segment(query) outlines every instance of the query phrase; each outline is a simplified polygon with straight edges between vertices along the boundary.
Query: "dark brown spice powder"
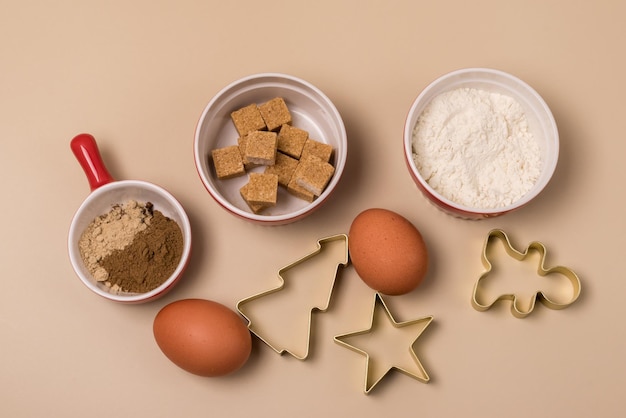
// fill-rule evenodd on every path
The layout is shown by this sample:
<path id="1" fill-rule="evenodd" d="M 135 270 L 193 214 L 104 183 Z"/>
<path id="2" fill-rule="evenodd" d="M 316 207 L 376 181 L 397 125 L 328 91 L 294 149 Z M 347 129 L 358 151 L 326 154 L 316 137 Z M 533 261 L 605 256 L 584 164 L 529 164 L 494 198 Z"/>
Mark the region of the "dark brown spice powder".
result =
<path id="1" fill-rule="evenodd" d="M 123 292 L 138 293 L 144 293 L 154 289 L 163 283 L 175 270 L 182 256 L 183 244 L 182 232 L 178 224 L 173 220 L 165 216 L 159 210 L 154 210 L 153 215 L 147 228 L 136 235 L 131 244 L 122 250 L 115 250 L 100 261 L 101 266 L 109 273 L 108 280 L 112 286 L 117 284 Z"/>

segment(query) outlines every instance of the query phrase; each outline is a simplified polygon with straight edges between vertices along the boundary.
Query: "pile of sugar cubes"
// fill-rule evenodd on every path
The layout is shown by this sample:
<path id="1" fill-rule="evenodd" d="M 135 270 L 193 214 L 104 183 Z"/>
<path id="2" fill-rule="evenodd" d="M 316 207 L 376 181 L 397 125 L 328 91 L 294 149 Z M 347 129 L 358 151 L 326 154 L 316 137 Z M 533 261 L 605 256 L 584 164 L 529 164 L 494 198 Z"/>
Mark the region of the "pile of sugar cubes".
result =
<path id="1" fill-rule="evenodd" d="M 292 195 L 310 202 L 322 194 L 336 170 L 330 161 L 333 151 L 332 146 L 310 138 L 308 131 L 292 126 L 292 116 L 283 98 L 277 97 L 259 105 L 255 103 L 233 111 L 230 116 L 239 135 L 237 144 L 212 150 L 212 160 L 218 179 L 227 179 L 248 174 L 248 181 L 240 190 L 241 196 L 254 213 L 261 213 L 264 209 L 277 205 L 278 187 L 284 187 Z M 258 166 L 265 166 L 263 171 L 248 172 Z"/>

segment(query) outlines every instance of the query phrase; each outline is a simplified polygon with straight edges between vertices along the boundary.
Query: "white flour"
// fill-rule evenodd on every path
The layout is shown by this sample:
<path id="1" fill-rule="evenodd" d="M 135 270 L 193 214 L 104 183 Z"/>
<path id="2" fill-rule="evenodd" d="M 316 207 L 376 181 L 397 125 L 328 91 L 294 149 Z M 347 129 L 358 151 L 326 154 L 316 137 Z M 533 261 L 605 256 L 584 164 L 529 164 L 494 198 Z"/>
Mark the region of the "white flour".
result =
<path id="1" fill-rule="evenodd" d="M 541 172 L 542 162 L 538 144 L 533 134 L 529 130 L 527 120 L 521 105 L 512 97 L 471 88 L 461 88 L 441 94 L 433 99 L 420 116 L 413 133 L 413 158 L 419 171 L 431 187 L 450 200 L 469 207 L 485 209 L 506 206 L 518 200 L 532 188 Z"/>

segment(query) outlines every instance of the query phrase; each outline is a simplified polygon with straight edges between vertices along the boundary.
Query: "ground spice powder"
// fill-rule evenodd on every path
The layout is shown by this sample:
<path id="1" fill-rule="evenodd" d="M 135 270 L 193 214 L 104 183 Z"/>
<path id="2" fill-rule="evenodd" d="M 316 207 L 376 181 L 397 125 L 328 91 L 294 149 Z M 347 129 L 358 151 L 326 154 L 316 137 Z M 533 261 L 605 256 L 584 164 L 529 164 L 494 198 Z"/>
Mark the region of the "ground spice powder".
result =
<path id="1" fill-rule="evenodd" d="M 131 244 L 121 250 L 115 250 L 101 260 L 100 264 L 108 273 L 108 281 L 113 286 L 119 286 L 124 292 L 139 293 L 147 292 L 162 284 L 175 270 L 182 256 L 183 244 L 183 239 L 181 230 L 177 223 L 171 219 L 166 217 L 159 211 L 155 210 L 147 228 L 137 233 Z"/>
<path id="2" fill-rule="evenodd" d="M 154 289 L 160 285 L 174 272 L 182 257 L 183 245 L 182 231 L 177 223 L 153 208 L 152 202 L 143 204 L 132 200 L 122 205 L 114 205 L 110 212 L 95 219 L 82 235 L 79 245 L 84 262 L 96 280 L 104 283 L 114 292 L 144 293 Z"/>
<path id="3" fill-rule="evenodd" d="M 113 251 L 123 249 L 131 243 L 137 233 L 146 229 L 153 215 L 152 204 L 144 204 L 131 200 L 125 203 L 113 205 L 109 212 L 94 219 L 88 226 L 81 236 L 79 243 L 80 252 L 86 266 L 94 278 L 99 282 L 107 282 L 109 273 L 101 266 L 102 259 Z"/>

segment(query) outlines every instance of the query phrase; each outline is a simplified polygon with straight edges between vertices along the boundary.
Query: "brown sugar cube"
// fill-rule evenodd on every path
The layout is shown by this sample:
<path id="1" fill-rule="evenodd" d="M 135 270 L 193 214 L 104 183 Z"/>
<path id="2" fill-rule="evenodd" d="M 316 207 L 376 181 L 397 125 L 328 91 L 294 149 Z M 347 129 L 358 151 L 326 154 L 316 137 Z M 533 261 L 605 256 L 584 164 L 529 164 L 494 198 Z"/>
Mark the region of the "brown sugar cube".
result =
<path id="1" fill-rule="evenodd" d="M 307 131 L 292 126 L 285 123 L 280 129 L 278 136 L 277 149 L 282 152 L 294 158 L 299 159 L 301 155 L 304 145 L 307 140 L 309 135 Z"/>
<path id="2" fill-rule="evenodd" d="M 276 153 L 276 161 L 274 165 L 268 166 L 265 169 L 265 173 L 272 173 L 278 175 L 278 181 L 280 185 L 287 187 L 299 162 L 298 160 L 280 152 Z"/>
<path id="3" fill-rule="evenodd" d="M 258 106 L 259 110 L 268 130 L 275 131 L 285 124 L 291 124 L 292 118 L 289 110 L 283 98 L 277 97 Z"/>
<path id="4" fill-rule="evenodd" d="M 239 146 L 234 145 L 212 150 L 212 157 L 216 173 L 219 179 L 226 179 L 242 175 L 245 173 L 243 162 L 239 150 Z"/>
<path id="5" fill-rule="evenodd" d="M 305 155 L 300 161 L 294 173 L 293 178 L 297 184 L 317 196 L 321 195 L 334 173 L 335 169 L 332 165 L 325 161 L 314 155 Z"/>
<path id="6" fill-rule="evenodd" d="M 275 132 L 261 131 L 254 131 L 247 134 L 244 156 L 244 160 L 249 164 L 264 165 L 274 165 L 277 151 L 277 135 Z"/>
<path id="7" fill-rule="evenodd" d="M 332 154 L 333 149 L 331 145 L 327 144 L 308 138 L 303 147 L 301 158 L 302 158 L 306 155 L 311 154 L 316 156 L 326 162 L 329 162 Z"/>
<path id="8" fill-rule="evenodd" d="M 253 213 L 257 214 L 261 212 L 268 207 L 268 205 L 258 204 L 254 204 L 249 201 L 248 196 L 248 192 L 251 184 L 247 183 L 240 189 L 240 193 L 242 197 L 248 206 L 252 211 Z"/>
<path id="9" fill-rule="evenodd" d="M 249 105 L 234 111 L 230 115 L 236 129 L 240 136 L 244 136 L 249 132 L 257 130 L 262 130 L 266 128 L 265 123 L 257 105 L 255 104 L 251 104 Z"/>
<path id="10" fill-rule="evenodd" d="M 267 173 L 250 173 L 248 182 L 249 186 L 246 192 L 246 199 L 249 204 L 271 206 L 276 206 L 278 189 L 278 175 Z"/>
<path id="11" fill-rule="evenodd" d="M 248 140 L 248 135 L 246 135 L 238 138 L 238 146 L 242 159 L 244 166 L 245 169 L 250 169 L 255 167 L 259 164 L 255 164 L 248 161 L 245 155 L 246 148 Z"/>
<path id="12" fill-rule="evenodd" d="M 298 185 L 295 178 L 292 178 L 287 186 L 287 191 L 294 196 L 307 201 L 311 202 L 315 199 L 315 195 L 306 189 Z"/>

